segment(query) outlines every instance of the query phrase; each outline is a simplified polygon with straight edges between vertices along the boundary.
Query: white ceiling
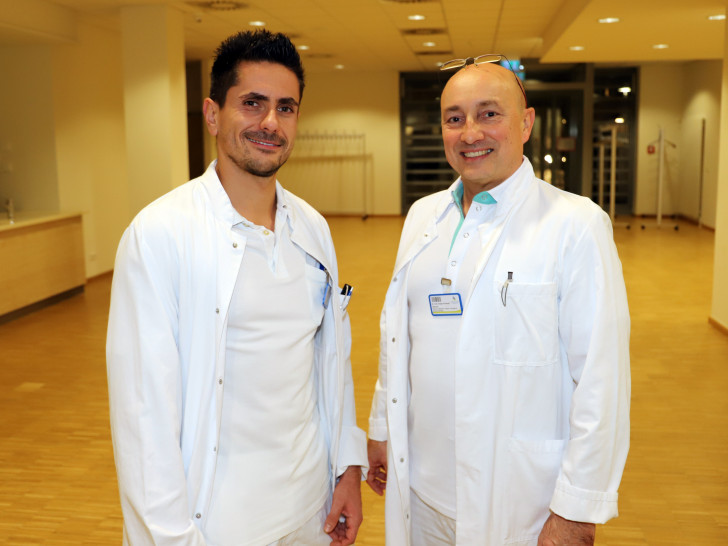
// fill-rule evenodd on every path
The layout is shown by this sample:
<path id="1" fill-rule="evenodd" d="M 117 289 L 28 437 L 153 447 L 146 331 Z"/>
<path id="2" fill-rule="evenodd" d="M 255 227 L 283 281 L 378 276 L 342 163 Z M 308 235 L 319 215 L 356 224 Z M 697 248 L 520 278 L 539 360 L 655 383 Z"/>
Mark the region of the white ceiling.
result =
<path id="1" fill-rule="evenodd" d="M 550 63 L 573 62 L 626 63 L 667 60 L 723 59 L 726 21 L 710 21 L 707 16 L 726 13 L 726 0 L 239 0 L 244 7 L 230 11 L 209 9 L 204 1 L 166 0 L 0 0 L 0 44 L 54 40 L 54 30 L 38 30 L 38 20 L 46 17 L 61 18 L 66 26 L 69 19 L 83 18 L 92 24 L 115 30 L 120 28 L 121 7 L 153 3 L 164 4 L 183 13 L 187 57 L 193 59 L 208 58 L 223 38 L 242 29 L 248 29 L 250 21 L 264 21 L 268 29 L 290 34 L 297 46 L 308 46 L 309 50 L 301 51 L 308 72 L 334 71 L 335 65 L 343 65 L 345 70 L 379 70 L 414 71 L 435 69 L 437 61 L 489 53 L 504 53 L 510 58 L 537 58 Z M 619 17 L 620 23 L 600 24 L 597 20 L 604 17 Z M 425 15 L 425 21 L 409 21 L 408 15 Z M 653 49 L 654 44 L 668 44 L 667 49 Z M 571 51 L 570 46 L 583 46 L 583 51 Z M 435 42 L 433 47 L 424 46 L 424 42 Z M 33 22 L 24 22 L 24 18 L 33 18 Z"/>

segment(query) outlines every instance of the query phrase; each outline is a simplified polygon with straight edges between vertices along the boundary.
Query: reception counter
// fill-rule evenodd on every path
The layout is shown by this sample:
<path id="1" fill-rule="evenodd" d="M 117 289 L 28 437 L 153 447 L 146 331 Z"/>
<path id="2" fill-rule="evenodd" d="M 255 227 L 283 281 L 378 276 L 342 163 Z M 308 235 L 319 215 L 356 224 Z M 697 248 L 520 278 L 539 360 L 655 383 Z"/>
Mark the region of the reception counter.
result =
<path id="1" fill-rule="evenodd" d="M 0 317 L 48 299 L 83 287 L 85 283 L 84 251 L 81 214 L 21 214 L 15 217 L 15 222 L 11 224 L 5 216 L 0 221 Z"/>

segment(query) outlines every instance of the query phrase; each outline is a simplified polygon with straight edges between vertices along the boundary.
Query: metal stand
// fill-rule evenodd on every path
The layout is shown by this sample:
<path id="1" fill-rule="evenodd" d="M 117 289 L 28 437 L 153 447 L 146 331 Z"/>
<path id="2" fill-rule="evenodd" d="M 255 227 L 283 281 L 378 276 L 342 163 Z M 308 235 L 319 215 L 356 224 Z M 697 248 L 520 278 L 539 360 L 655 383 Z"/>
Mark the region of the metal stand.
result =
<path id="1" fill-rule="evenodd" d="M 609 216 L 614 227 L 624 227 L 631 230 L 631 225 L 626 222 L 616 222 L 616 177 L 617 155 L 617 145 L 618 147 L 617 134 L 618 126 L 613 124 L 610 128 L 610 136 L 609 140 L 601 140 L 597 143 L 599 150 L 599 169 L 598 192 L 598 203 L 601 208 L 604 208 L 604 179 L 605 147 L 610 146 L 610 157 Z"/>
<path id="2" fill-rule="evenodd" d="M 367 165 L 368 157 L 366 151 L 366 135 L 362 133 L 306 133 L 298 134 L 296 141 L 298 145 L 296 159 L 301 160 L 323 162 L 353 160 L 361 161 L 362 169 L 362 220 L 366 220 L 368 216 L 368 188 Z"/>
<path id="3" fill-rule="evenodd" d="M 668 144 L 674 148 L 677 146 L 664 138 L 664 131 L 660 127 L 658 140 L 656 141 L 658 146 L 658 177 L 657 200 L 657 212 L 656 221 L 653 227 L 662 228 L 662 209 L 664 177 L 665 144 Z M 679 230 L 679 225 L 673 224 L 670 226 L 675 230 Z M 648 224 L 642 224 L 640 228 L 645 229 Z"/>

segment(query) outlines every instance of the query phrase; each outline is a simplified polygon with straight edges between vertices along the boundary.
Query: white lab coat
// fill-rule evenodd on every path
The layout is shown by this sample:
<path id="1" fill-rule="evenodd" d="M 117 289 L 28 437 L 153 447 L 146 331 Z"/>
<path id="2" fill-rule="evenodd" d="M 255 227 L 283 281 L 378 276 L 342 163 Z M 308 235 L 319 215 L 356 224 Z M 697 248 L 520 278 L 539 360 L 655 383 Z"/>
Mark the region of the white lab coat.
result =
<path id="1" fill-rule="evenodd" d="M 629 446 L 629 318 L 624 282 L 608 216 L 588 199 L 559 190 L 536 178 L 526 157 L 518 171 L 501 185 L 493 223 L 478 227 L 483 238 L 481 252 L 469 293 L 463 293 L 464 310 L 460 336 L 452 345 L 455 366 L 456 532 L 457 545 L 534 545 L 550 510 L 570 520 L 601 523 L 617 515 L 617 492 Z M 410 499 L 408 445 L 408 326 L 407 281 L 412 261 L 422 249 L 439 235 L 439 221 L 452 198 L 449 190 L 423 198 L 412 206 L 404 226 L 393 276 L 382 311 L 379 375 L 370 416 L 370 438 L 388 441 L 388 480 L 386 496 L 386 540 L 391 546 L 404 546 L 410 544 Z M 506 291 L 502 288 L 509 272 L 514 276 Z"/>
<path id="2" fill-rule="evenodd" d="M 217 176 L 213 163 L 202 176 L 177 188 L 142 210 L 123 235 L 116 258 L 107 340 L 107 356 L 111 425 L 123 515 L 125 544 L 205 545 L 200 528 L 204 528 L 213 486 L 223 398 L 228 308 L 246 244 L 245 233 L 232 229 L 235 212 Z M 315 372 L 321 423 L 329 448 L 333 482 L 350 465 L 366 465 L 365 434 L 356 427 L 350 360 L 351 337 L 348 316 L 333 296 L 315 338 Z M 335 291 L 338 282 L 337 263 L 328 225 L 319 213 L 277 184 L 277 195 L 289 209 L 292 241 L 325 266 Z"/>

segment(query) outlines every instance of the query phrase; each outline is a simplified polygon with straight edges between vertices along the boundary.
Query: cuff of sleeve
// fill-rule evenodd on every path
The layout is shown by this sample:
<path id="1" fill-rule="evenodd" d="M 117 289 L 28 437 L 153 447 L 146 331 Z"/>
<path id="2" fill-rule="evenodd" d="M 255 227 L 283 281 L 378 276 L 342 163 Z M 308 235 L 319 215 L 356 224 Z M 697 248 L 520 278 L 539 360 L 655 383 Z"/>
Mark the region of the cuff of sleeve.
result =
<path id="1" fill-rule="evenodd" d="M 582 489 L 571 485 L 559 478 L 549 507 L 553 512 L 566 519 L 573 521 L 602 524 L 618 515 L 617 503 L 618 497 L 618 492 L 605 492 Z"/>
<path id="2" fill-rule="evenodd" d="M 368 471 L 368 463 L 366 443 L 366 435 L 364 431 L 355 426 L 342 427 L 340 439 L 338 458 L 336 465 L 336 477 L 340 476 L 346 471 L 349 466 L 361 466 L 362 474 L 365 477 Z"/>
<path id="3" fill-rule="evenodd" d="M 388 437 L 388 430 L 386 418 L 375 418 L 377 419 L 370 418 L 369 423 L 369 433 L 368 435 L 369 439 L 376 441 L 387 441 Z"/>

